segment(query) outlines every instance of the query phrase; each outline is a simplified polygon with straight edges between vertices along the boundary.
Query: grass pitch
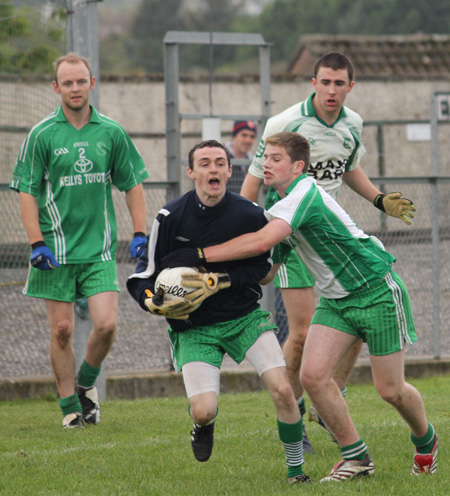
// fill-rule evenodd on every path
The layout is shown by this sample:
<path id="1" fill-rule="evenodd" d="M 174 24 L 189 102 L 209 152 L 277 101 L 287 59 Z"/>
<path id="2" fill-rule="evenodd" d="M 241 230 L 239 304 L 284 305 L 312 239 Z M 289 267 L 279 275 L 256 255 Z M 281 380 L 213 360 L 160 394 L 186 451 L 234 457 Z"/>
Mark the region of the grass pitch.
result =
<path id="1" fill-rule="evenodd" d="M 411 381 L 422 393 L 430 421 L 434 424 L 440 438 L 438 470 L 434 476 L 415 477 L 410 475 L 414 449 L 409 439 L 409 431 L 394 409 L 380 399 L 372 385 L 349 386 L 347 398 L 351 413 L 375 463 L 375 474 L 370 478 L 342 483 L 318 483 L 340 458 L 338 449 L 324 430 L 317 425 L 305 422 L 315 453 L 306 456 L 305 471 L 313 480 L 312 485 L 287 485 L 283 450 L 278 438 L 274 407 L 267 392 L 220 396 L 215 435 L 215 446 L 211 459 L 205 463 L 198 463 L 192 455 L 189 432 L 191 427 L 186 398 L 152 399 L 133 401 L 107 401 L 102 406 L 103 421 L 97 426 L 88 426 L 82 430 L 64 430 L 61 425 L 61 417 L 56 399 L 52 398 L 47 401 L 0 402 L 0 495 L 40 496 L 74 496 L 239 495 L 282 495 L 299 493 L 307 495 L 338 495 L 397 496 L 419 494 L 442 496 L 450 493 L 448 480 L 450 427 L 450 376 L 444 376 Z"/>

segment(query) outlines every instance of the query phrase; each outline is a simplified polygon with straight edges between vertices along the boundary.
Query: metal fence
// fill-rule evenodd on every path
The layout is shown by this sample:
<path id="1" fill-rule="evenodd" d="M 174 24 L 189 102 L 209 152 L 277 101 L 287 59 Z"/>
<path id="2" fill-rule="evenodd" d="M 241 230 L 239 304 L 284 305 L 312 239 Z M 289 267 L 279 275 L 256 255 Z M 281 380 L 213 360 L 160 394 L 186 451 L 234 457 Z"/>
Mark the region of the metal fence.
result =
<path id="1" fill-rule="evenodd" d="M 0 136 L 2 152 L 0 156 L 0 378 L 37 376 L 52 374 L 48 354 L 49 333 L 45 303 L 38 299 L 24 297 L 21 293 L 27 274 L 29 248 L 19 212 L 18 196 L 8 188 L 12 168 L 25 134 L 29 128 L 52 110 L 58 102 L 48 82 L 36 83 L 26 79 L 26 71 L 16 74 L 6 73 L 0 63 Z M 378 177 L 372 178 L 385 191 L 400 191 L 413 200 L 417 208 L 417 214 L 412 226 L 407 226 L 397 219 L 389 218 L 344 186 L 339 194 L 338 200 L 363 230 L 379 237 L 389 251 L 397 257 L 395 269 L 405 281 L 410 293 L 419 342 L 407 351 L 408 356 L 436 357 L 450 354 L 450 334 L 447 329 L 450 318 L 450 259 L 450 221 L 448 215 L 450 208 L 450 186 L 449 169 L 445 166 L 444 177 Z M 122 292 L 119 299 L 119 318 L 116 342 L 106 361 L 108 374 L 137 373 L 149 370 L 166 369 L 170 367 L 169 349 L 165 321 L 142 311 L 125 291 L 125 282 L 136 266 L 128 257 L 128 246 L 131 234 L 129 217 L 123 194 L 114 191 L 119 235 L 118 269 Z M 369 147 L 378 157 L 378 176 L 384 173 L 383 162 L 394 163 L 398 150 L 383 147 L 383 134 L 392 122 L 367 123 L 378 130 L 367 134 L 370 140 Z M 169 183 L 145 183 L 148 219 L 153 219 L 166 200 Z M 49 19 L 40 9 L 27 11 L 36 32 L 47 33 Z M 17 85 L 28 85 L 25 100 L 23 91 L 17 92 Z M 63 42 L 57 50 L 62 54 L 67 50 Z M 276 312 L 281 313 L 282 309 L 277 307 Z"/>
<path id="2" fill-rule="evenodd" d="M 442 213 L 439 224 L 439 241 L 437 247 L 433 247 L 432 220 L 432 198 L 430 179 L 424 178 L 415 180 L 399 178 L 389 183 L 389 191 L 402 190 L 414 199 L 418 211 L 413 225 L 408 227 L 398 219 L 388 218 L 364 200 L 344 186 L 339 196 L 339 201 L 364 231 L 376 235 L 383 241 L 386 247 L 397 259 L 394 269 L 401 275 L 409 289 L 419 342 L 407 351 L 408 356 L 432 357 L 450 354 L 450 336 L 448 332 L 450 288 L 450 222 L 444 213 L 449 212 L 450 190 L 450 178 L 440 180 L 438 185 L 439 209 Z M 0 193 L 1 204 L 0 227 L 2 233 L 13 226 L 16 236 L 16 243 L 0 245 L 0 377 L 34 376 L 51 373 L 47 350 L 49 335 L 45 305 L 43 301 L 23 296 L 21 292 L 27 273 L 28 248 L 18 212 L 18 197 L 14 192 L 3 189 Z M 128 257 L 128 245 L 130 237 L 130 224 L 123 193 L 115 197 L 119 231 L 119 244 L 118 261 L 120 285 L 123 291 L 120 295 L 118 332 L 116 341 L 106 362 L 108 374 L 131 373 L 170 368 L 169 348 L 167 338 L 165 321 L 142 311 L 126 292 L 125 281 L 134 270 L 135 265 Z M 165 202 L 166 189 L 163 184 L 157 185 L 146 184 L 146 197 L 150 219 Z M 433 274 L 434 257 L 438 254 L 439 271 Z M 362 356 L 367 356 L 367 351 L 364 347 Z"/>

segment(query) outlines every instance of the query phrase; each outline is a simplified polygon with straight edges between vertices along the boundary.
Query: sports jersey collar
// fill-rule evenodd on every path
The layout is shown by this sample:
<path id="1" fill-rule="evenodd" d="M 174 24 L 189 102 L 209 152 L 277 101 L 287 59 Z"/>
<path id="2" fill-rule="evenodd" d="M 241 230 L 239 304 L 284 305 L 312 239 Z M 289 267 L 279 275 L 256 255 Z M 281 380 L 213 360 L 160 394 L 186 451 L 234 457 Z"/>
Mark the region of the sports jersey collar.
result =
<path id="1" fill-rule="evenodd" d="M 219 210 L 223 209 L 226 205 L 227 200 L 228 196 L 228 191 L 226 192 L 224 196 L 219 203 L 213 206 L 208 206 L 203 204 L 199 198 L 195 190 L 193 190 L 194 194 L 194 199 L 195 207 L 196 211 L 203 214 L 207 214 L 213 210 L 216 212 Z"/>
<path id="2" fill-rule="evenodd" d="M 293 181 L 285 192 L 286 195 L 288 195 L 296 186 L 301 180 L 306 178 L 309 176 L 305 173 L 301 175 Z"/>
<path id="3" fill-rule="evenodd" d="M 306 178 L 309 176 L 305 173 L 304 173 L 294 180 L 289 186 L 285 192 L 286 196 L 292 191 L 301 180 Z M 281 200 L 281 198 L 277 191 L 273 188 L 270 189 L 272 189 L 275 196 L 274 200 L 277 200 L 273 202 L 276 203 Z"/>
<path id="4" fill-rule="evenodd" d="M 60 105 L 56 110 L 55 120 L 58 122 L 68 122 L 66 117 L 62 109 L 62 105 Z M 97 109 L 96 109 L 91 105 L 90 104 L 91 111 L 91 115 L 89 123 L 101 123 L 101 120 L 98 113 Z"/>
<path id="5" fill-rule="evenodd" d="M 301 109 L 302 113 L 302 115 L 309 116 L 313 116 L 315 117 L 322 122 L 322 121 L 317 115 L 312 102 L 313 99 L 317 92 L 313 92 L 306 101 L 306 105 L 302 105 Z M 335 122 L 339 121 L 342 117 L 343 118 L 347 117 L 347 114 L 345 110 L 345 106 L 342 106 L 340 113 L 338 117 Z"/>

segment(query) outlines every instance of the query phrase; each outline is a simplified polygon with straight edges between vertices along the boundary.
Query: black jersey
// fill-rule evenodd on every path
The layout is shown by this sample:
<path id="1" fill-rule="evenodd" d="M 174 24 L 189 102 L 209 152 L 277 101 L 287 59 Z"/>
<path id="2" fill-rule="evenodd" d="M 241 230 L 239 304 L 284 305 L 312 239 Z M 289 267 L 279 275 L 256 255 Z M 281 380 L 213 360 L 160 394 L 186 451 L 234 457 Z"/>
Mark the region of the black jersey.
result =
<path id="1" fill-rule="evenodd" d="M 154 292 L 155 279 L 161 270 L 161 259 L 170 252 L 184 248 L 206 247 L 222 243 L 243 234 L 260 230 L 267 222 L 262 208 L 237 194 L 227 191 L 221 202 L 213 207 L 202 205 L 194 189 L 169 203 L 161 209 L 155 220 L 149 237 L 148 246 L 140 258 L 135 272 L 127 281 L 127 289 L 144 310 L 148 310 L 144 302 L 146 288 Z M 182 331 L 194 326 L 209 325 L 234 319 L 245 315 L 258 308 L 258 301 L 262 295 L 261 287 L 258 283 L 271 269 L 270 251 L 262 255 L 243 260 L 213 263 L 205 263 L 204 267 L 209 272 L 225 272 L 229 274 L 232 287 L 220 291 L 204 301 L 200 308 L 190 314 L 190 318 L 185 321 L 167 319 L 174 331 Z"/>

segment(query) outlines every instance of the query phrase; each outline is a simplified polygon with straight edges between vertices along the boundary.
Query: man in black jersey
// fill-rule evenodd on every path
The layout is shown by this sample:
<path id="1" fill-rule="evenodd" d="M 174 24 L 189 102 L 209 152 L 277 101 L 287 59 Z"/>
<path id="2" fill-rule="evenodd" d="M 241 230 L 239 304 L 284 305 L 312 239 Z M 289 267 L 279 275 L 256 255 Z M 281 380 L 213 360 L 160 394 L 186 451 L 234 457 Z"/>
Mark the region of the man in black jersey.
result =
<path id="1" fill-rule="evenodd" d="M 214 139 L 196 144 L 189 153 L 188 175 L 194 182 L 195 188 L 164 206 L 156 216 L 147 247 L 139 260 L 136 271 L 128 280 L 127 286 L 130 293 L 143 309 L 167 318 L 175 370 L 182 372 L 194 427 L 191 433 L 193 454 L 199 462 L 207 461 L 211 455 L 220 381 L 220 369 L 225 352 L 239 364 L 246 357 L 261 377 L 271 394 L 276 410 L 279 436 L 284 446 L 289 483 L 309 482 L 309 478 L 303 472 L 302 421 L 286 371 L 284 357 L 275 335 L 276 326 L 272 323 L 269 313 L 262 310 L 258 302 L 262 295 L 259 281 L 263 280 L 271 268 L 270 252 L 245 260 L 204 265 L 205 273 L 200 272 L 190 279 L 205 299 L 196 311 L 189 300 L 175 305 L 158 300 L 154 292 L 155 279 L 161 270 L 161 259 L 170 252 L 182 248 L 204 247 L 224 242 L 242 234 L 259 230 L 267 222 L 262 208 L 238 195 L 227 190 L 226 186 L 232 172 L 228 150 Z M 208 287 L 207 280 L 215 281 L 215 288 Z"/>

